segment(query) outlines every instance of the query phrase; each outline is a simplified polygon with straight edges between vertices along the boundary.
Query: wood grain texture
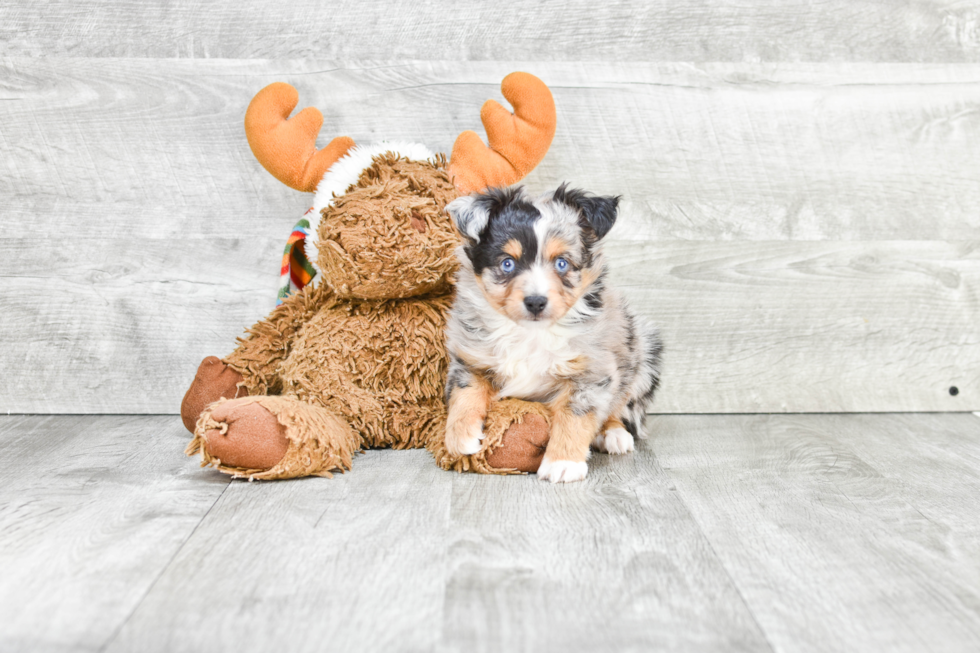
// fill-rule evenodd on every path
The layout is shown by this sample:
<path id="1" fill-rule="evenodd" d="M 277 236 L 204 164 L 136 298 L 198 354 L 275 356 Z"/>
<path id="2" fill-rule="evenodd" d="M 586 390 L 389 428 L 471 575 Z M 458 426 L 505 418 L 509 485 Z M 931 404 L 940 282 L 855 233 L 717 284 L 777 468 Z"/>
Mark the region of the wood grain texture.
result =
<path id="1" fill-rule="evenodd" d="M 973 410 L 980 402 L 980 242 L 815 242 L 610 244 L 612 276 L 642 314 L 661 327 L 666 347 L 662 394 L 653 405 L 654 412 L 840 412 Z"/>
<path id="2" fill-rule="evenodd" d="M 661 328 L 666 344 L 664 385 L 653 406 L 655 412 L 771 412 L 973 410 L 980 406 L 980 336 L 975 325 L 980 309 L 980 246 L 976 243 L 908 242 L 671 242 L 647 245 L 615 240 L 609 247 L 613 282 L 622 289 L 637 310 Z M 0 239 L 0 255 L 18 275 L 8 276 L 0 302 L 0 332 L 12 346 L 0 352 L 6 373 L 0 377 L 1 408 L 17 412 L 175 412 L 201 358 L 230 351 L 242 328 L 273 308 L 274 274 L 261 268 L 264 260 L 275 260 L 278 244 L 233 240 L 47 241 L 58 265 L 51 267 L 22 242 Z"/>
<path id="3" fill-rule="evenodd" d="M 521 478 L 457 476 L 453 487 L 444 634 L 448 650 L 471 651 L 772 651 L 755 620 L 675 491 L 647 443 L 640 442 L 635 454 L 623 457 L 594 454 L 586 481 L 557 487 L 531 476 Z"/>
<path id="4" fill-rule="evenodd" d="M 326 641 L 332 650 L 382 651 L 403 650 L 492 651 L 571 650 L 648 650 L 768 650 L 764 638 L 674 492 L 669 491 L 649 449 L 631 459 L 598 461 L 590 482 L 568 487 L 552 487 L 531 476 L 504 478 L 454 474 L 438 470 L 426 452 L 381 451 L 357 457 L 353 470 L 341 477 L 280 484 L 233 483 L 107 651 L 194 650 L 204 632 L 224 650 L 265 651 L 286 646 L 292 650 L 321 650 Z"/>
<path id="5" fill-rule="evenodd" d="M 0 651 L 350 650 L 533 651 L 639 650 L 971 651 L 980 646 L 980 542 L 975 507 L 980 485 L 980 417 L 964 414 L 658 416 L 651 419 L 651 437 L 629 456 L 594 455 L 586 482 L 558 487 L 526 477 L 490 477 L 442 472 L 424 451 L 371 451 L 356 457 L 353 471 L 333 478 L 267 483 L 234 482 L 180 454 L 185 439 L 177 416 L 101 417 L 0 416 L 0 602 Z"/>
<path id="6" fill-rule="evenodd" d="M 0 651 L 46 651 L 97 650 L 114 635 L 226 487 L 228 479 L 198 472 L 181 453 L 187 435 L 173 416 L 111 417 L 5 417 L 0 418 L 0 581 Z"/>
<path id="7" fill-rule="evenodd" d="M 241 132 L 242 113 L 254 91 L 273 80 L 286 79 L 300 87 L 302 102 L 325 111 L 324 140 L 345 133 L 364 143 L 383 138 L 418 140 L 445 151 L 459 132 L 478 125 L 478 108 L 510 70 L 528 67 L 552 85 L 559 109 L 559 128 L 552 151 L 526 183 L 537 191 L 567 180 L 597 192 L 623 194 L 622 214 L 609 249 L 615 261 L 655 260 L 640 273 L 620 272 L 640 307 L 668 332 L 670 376 L 655 409 L 670 412 L 825 410 L 973 410 L 980 406 L 976 371 L 977 260 L 970 243 L 980 242 L 980 173 L 973 144 L 980 141 L 980 67 L 913 64 L 708 64 L 445 62 L 372 63 L 31 59 L 20 57 L 0 63 L 0 279 L 0 367 L 11 372 L 0 379 L 0 409 L 19 412 L 172 412 L 203 355 L 228 353 L 237 335 L 272 308 L 283 239 L 311 200 L 278 184 L 253 160 Z M 56 225 L 57 235 L 38 237 L 38 225 Z M 956 382 L 962 392 L 956 399 L 946 392 Z M 868 241 L 838 246 L 815 241 Z M 655 285 L 671 283 L 668 299 Z"/>
<path id="8" fill-rule="evenodd" d="M 908 428 L 908 419 L 904 416 L 860 415 L 831 423 L 853 452 L 890 480 L 892 490 L 928 519 L 948 529 L 942 546 L 980 559 L 980 521 L 976 516 L 977 499 L 980 495 L 980 482 L 977 472 L 980 467 L 980 448 L 977 443 L 980 430 L 980 413 L 954 415 L 919 415 L 914 420 L 915 428 Z M 923 468 L 933 469 L 943 479 L 938 483 L 932 474 L 916 473 Z M 923 431 L 929 434 L 927 438 L 922 436 Z"/>
<path id="9" fill-rule="evenodd" d="M 510 71 L 526 67 L 551 85 L 559 112 L 556 138 L 546 158 L 526 181 L 531 188 L 542 191 L 566 180 L 598 192 L 621 194 L 631 233 L 638 239 L 731 240 L 980 240 L 980 172 L 973 146 L 980 138 L 980 66 L 818 64 L 457 63 L 435 62 L 386 63 L 92 60 L 43 60 L 16 58 L 0 62 L 0 195 L 4 202 L 5 237 L 34 237 L 37 219 L 55 220 L 70 237 L 207 237 L 281 238 L 309 205 L 311 195 L 293 192 L 267 174 L 253 158 L 243 135 L 243 113 L 254 92 L 275 80 L 297 85 L 302 103 L 325 112 L 321 144 L 342 133 L 364 144 L 384 139 L 421 141 L 436 151 L 448 152 L 460 131 L 479 128 L 479 107 L 486 98 L 499 98 L 499 81 Z"/>
<path id="10" fill-rule="evenodd" d="M 678 493 L 696 519 L 775 649 L 804 651 L 857 650 L 918 651 L 922 650 L 971 651 L 980 645 L 980 569 L 975 520 L 980 420 L 971 414 L 954 415 L 656 417 L 652 446 Z"/>
<path id="11" fill-rule="evenodd" d="M 247 10 L 231 1 L 197 3 L 186 0 L 164 3 L 141 0 L 103 0 L 90 6 L 61 0 L 44 3 L 6 3 L 0 10 L 0 45 L 9 54 L 34 56 L 260 58 L 279 57 L 392 58 L 467 60 L 553 60 L 816 61 L 920 61 L 955 62 L 980 60 L 980 11 L 974 3 L 945 0 L 905 3 L 836 0 L 814 4 L 803 0 L 734 2 L 707 0 L 590 3 L 583 0 L 547 0 L 543 2 L 414 2 L 400 0 L 382 5 L 361 2 L 300 0 L 289 5 L 266 1 L 249 3 Z"/>
<path id="12" fill-rule="evenodd" d="M 200 649 L 203 638 L 227 651 L 318 650 L 357 651 L 434 650 L 439 639 L 444 607 L 445 565 L 453 474 L 440 470 L 426 451 L 371 452 L 355 457 L 354 471 L 328 479 L 314 478 L 276 483 L 233 483 L 106 650 L 111 651 L 171 651 Z"/>
<path id="13" fill-rule="evenodd" d="M 32 241 L 0 238 L 0 259 L 8 266 L 0 296 L 0 329 L 6 346 L 0 356 L 6 374 L 0 376 L 0 409 L 7 412 L 72 413 L 175 413 L 201 359 L 210 354 L 230 352 L 243 329 L 270 311 L 275 305 L 277 269 L 267 263 L 281 257 L 281 245 L 227 239 L 190 241 L 158 239 L 47 240 L 48 257 L 36 260 Z"/>

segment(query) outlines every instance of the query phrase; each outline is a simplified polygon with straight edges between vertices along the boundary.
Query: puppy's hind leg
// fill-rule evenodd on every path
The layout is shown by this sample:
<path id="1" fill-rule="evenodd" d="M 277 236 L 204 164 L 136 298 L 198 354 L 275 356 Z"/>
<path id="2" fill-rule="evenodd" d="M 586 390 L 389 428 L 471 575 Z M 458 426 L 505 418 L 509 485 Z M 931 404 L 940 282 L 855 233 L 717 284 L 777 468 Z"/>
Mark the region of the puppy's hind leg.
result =
<path id="1" fill-rule="evenodd" d="M 633 395 L 627 403 L 624 419 L 626 429 L 635 436 L 645 440 L 647 436 L 645 430 L 646 413 L 652 402 L 661 380 L 663 351 L 664 347 L 658 330 L 648 326 L 643 330 L 643 358 L 638 370 L 637 381 Z"/>

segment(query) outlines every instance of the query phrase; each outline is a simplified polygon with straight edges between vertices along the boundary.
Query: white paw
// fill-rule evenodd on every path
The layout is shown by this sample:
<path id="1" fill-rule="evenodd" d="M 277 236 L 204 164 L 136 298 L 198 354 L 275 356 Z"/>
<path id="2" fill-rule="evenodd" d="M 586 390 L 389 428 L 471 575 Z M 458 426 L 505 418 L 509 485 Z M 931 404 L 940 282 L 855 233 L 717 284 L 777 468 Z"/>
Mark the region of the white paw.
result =
<path id="1" fill-rule="evenodd" d="M 634 438 L 629 432 L 622 428 L 616 428 L 608 429 L 603 435 L 598 436 L 593 443 L 595 445 L 601 438 L 602 442 L 597 447 L 597 448 L 610 454 L 624 454 L 634 450 Z"/>
<path id="2" fill-rule="evenodd" d="M 455 444 L 451 436 L 447 433 L 447 448 L 450 453 L 457 455 L 470 455 L 478 453 L 481 449 L 483 440 L 485 436 L 481 422 L 475 422 L 467 426 L 462 428 L 460 433 L 455 437 Z"/>
<path id="3" fill-rule="evenodd" d="M 575 462 L 564 460 L 559 460 L 551 461 L 545 456 L 537 472 L 539 479 L 544 480 L 549 480 L 553 483 L 563 482 L 563 483 L 579 481 L 586 477 L 588 470 L 588 466 L 586 462 Z"/>

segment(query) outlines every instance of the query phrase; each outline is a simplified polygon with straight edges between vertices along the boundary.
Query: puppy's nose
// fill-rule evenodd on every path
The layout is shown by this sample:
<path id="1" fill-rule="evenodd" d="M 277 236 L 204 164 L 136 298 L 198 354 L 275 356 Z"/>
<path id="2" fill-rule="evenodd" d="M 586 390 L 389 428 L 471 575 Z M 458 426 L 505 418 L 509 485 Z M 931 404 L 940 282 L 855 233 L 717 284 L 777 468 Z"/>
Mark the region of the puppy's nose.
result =
<path id="1" fill-rule="evenodd" d="M 546 306 L 548 301 L 547 297 L 543 296 L 529 296 L 524 298 L 524 304 L 528 311 L 534 315 L 540 314 Z"/>

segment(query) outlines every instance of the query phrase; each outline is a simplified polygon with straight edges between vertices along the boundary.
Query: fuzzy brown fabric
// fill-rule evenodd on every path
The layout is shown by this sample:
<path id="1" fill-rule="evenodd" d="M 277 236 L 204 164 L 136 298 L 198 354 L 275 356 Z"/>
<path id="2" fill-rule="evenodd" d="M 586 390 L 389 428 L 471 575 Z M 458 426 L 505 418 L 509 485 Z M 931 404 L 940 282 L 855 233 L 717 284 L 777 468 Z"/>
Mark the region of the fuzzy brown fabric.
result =
<path id="1" fill-rule="evenodd" d="M 451 299 L 447 294 L 437 297 L 379 301 L 357 300 L 323 309 L 310 320 L 294 341 L 290 356 L 280 367 L 284 393 L 329 409 L 346 419 L 362 437 L 366 447 L 418 448 L 444 430 L 445 414 L 443 395 L 448 359 L 443 346 L 445 322 Z"/>
<path id="2" fill-rule="evenodd" d="M 451 278 L 457 267 L 454 251 L 459 240 L 444 207 L 458 196 L 442 155 L 433 163 L 412 161 L 389 154 L 375 158 L 375 164 L 363 172 L 356 184 L 322 211 L 318 232 L 318 265 L 325 281 L 340 298 L 389 299 L 451 293 Z"/>
<path id="3" fill-rule="evenodd" d="M 238 338 L 238 347 L 222 361 L 243 375 L 249 395 L 278 394 L 282 393 L 282 382 L 277 369 L 290 352 L 292 344 L 298 332 L 318 311 L 335 305 L 338 301 L 324 284 L 316 285 L 310 284 L 301 291 L 290 296 L 267 317 L 246 330 L 246 336 Z"/>
<path id="4" fill-rule="evenodd" d="M 454 251 L 459 239 L 444 209 L 457 196 L 441 156 L 433 163 L 410 161 L 389 154 L 377 157 L 354 186 L 321 213 L 318 262 L 322 278 L 289 298 L 250 330 L 224 362 L 242 376 L 249 398 L 233 400 L 236 407 L 257 403 L 286 428 L 284 434 L 251 411 L 254 433 L 231 433 L 248 422 L 215 420 L 214 413 L 222 403 L 211 405 L 198 419 L 188 454 L 201 453 L 203 463 L 240 476 L 259 479 L 309 475 L 349 468 L 352 453 L 364 447 L 429 448 L 441 468 L 486 473 L 512 473 L 536 469 L 537 443 L 547 438 L 547 411 L 539 404 L 505 400 L 492 407 L 486 422 L 486 445 L 481 453 L 454 459 L 444 449 L 446 410 L 443 396 L 448 365 L 443 333 L 452 299 L 452 277 L 457 267 Z M 273 441 L 266 452 L 275 450 L 275 440 L 288 439 L 289 447 L 282 459 L 268 470 L 242 458 L 236 466 L 216 453 L 221 447 L 208 448 L 208 440 L 245 443 L 262 431 Z M 495 453 L 508 467 L 499 470 L 486 459 Z M 505 442 L 515 446 L 509 457 L 498 452 Z M 510 425 L 523 426 L 508 433 Z M 525 415 L 537 416 L 525 423 Z"/>
<path id="5" fill-rule="evenodd" d="M 392 155 L 380 155 L 336 203 L 322 211 L 318 262 L 324 277 L 316 290 L 310 286 L 290 297 L 266 319 L 253 326 L 225 362 L 242 373 L 250 395 L 283 394 L 326 408 L 345 419 L 361 435 L 363 447 L 423 448 L 430 439 L 443 436 L 445 425 L 444 385 L 448 362 L 444 347 L 445 318 L 452 301 L 450 280 L 457 267 L 454 250 L 459 241 L 444 207 L 457 196 L 440 157 L 435 163 L 411 161 Z M 401 299 L 340 299 L 354 292 L 399 297 L 411 292 L 412 297 Z M 412 216 L 426 224 L 424 233 L 412 224 Z M 433 288 L 442 289 L 441 294 L 421 292 Z"/>

